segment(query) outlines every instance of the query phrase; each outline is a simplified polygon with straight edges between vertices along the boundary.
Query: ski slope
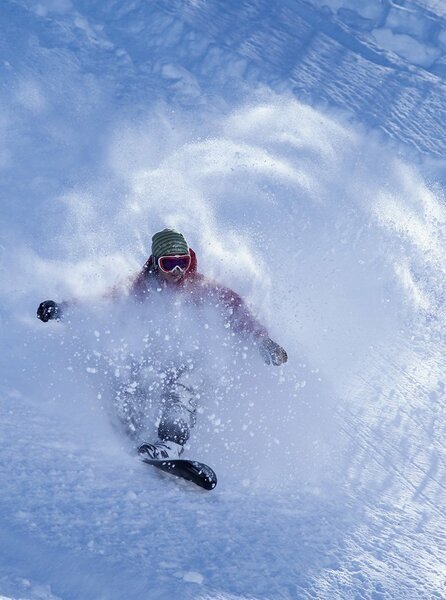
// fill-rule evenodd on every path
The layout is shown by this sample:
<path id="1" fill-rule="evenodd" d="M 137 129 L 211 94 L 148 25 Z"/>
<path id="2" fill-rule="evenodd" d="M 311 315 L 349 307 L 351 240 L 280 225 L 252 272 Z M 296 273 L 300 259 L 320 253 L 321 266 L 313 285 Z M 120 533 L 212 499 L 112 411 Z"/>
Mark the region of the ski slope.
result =
<path id="1" fill-rule="evenodd" d="M 446 9 L 440 0 L 316 0 L 227 2 L 165 1 L 3 0 L 0 13 L 0 276 L 0 407 L 0 598 L 10 600 L 164 599 L 177 597 L 205 600 L 346 599 L 430 599 L 446 597 L 445 309 L 444 297 L 446 209 L 444 197 Z M 116 419 L 112 396 L 135 360 L 145 358 L 155 365 L 192 352 L 207 386 L 186 456 L 210 463 L 220 479 L 210 494 L 164 476 L 140 463 Z M 186 309 L 174 323 L 163 305 L 129 312 L 125 300 L 113 301 L 106 294 L 112 288 L 122 290 L 148 257 L 152 233 L 165 226 L 179 228 L 197 253 L 200 270 L 240 293 L 290 357 L 281 368 L 266 367 L 253 349 L 237 345 L 213 312 L 202 319 Z M 34 318 L 38 303 L 46 299 L 78 299 L 65 323 L 43 323 Z"/>

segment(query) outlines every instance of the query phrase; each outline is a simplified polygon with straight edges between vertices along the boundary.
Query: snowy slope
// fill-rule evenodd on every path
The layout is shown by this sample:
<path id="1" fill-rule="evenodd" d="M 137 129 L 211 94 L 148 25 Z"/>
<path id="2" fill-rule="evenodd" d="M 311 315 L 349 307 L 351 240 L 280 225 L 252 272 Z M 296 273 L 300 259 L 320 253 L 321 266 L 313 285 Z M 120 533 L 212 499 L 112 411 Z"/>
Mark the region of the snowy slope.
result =
<path id="1" fill-rule="evenodd" d="M 444 375 L 444 282 L 446 212 L 442 188 L 444 178 L 446 14 L 443 3 L 430 0 L 399 1 L 189 2 L 3 0 L 0 18 L 0 186 L 2 214 L 0 233 L 1 304 L 0 597 L 29 600 L 142 598 L 259 599 L 292 598 L 445 598 L 446 510 Z M 217 489 L 209 494 L 153 473 L 135 459 L 133 445 L 117 426 L 112 402 L 113 388 L 133 357 L 145 352 L 153 362 L 178 351 L 186 352 L 198 346 L 209 389 L 187 453 L 210 463 L 220 476 Z M 188 313 L 178 328 L 143 312 L 129 316 L 121 306 L 100 298 L 112 285 L 120 285 L 146 261 L 152 232 L 167 225 L 182 229 L 199 256 L 200 269 L 241 293 L 291 358 L 281 369 L 268 368 L 251 349 L 219 344 L 226 332 L 211 314 L 205 329 Z M 68 322 L 42 324 L 34 315 L 41 299 L 79 298 Z"/>

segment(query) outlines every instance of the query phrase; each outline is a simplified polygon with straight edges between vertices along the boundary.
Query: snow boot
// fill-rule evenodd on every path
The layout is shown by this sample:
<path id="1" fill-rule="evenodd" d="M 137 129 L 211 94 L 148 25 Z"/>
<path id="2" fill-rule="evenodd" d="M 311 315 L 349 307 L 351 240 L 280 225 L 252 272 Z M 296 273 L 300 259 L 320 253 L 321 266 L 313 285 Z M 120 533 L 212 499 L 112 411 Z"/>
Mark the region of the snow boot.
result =
<path id="1" fill-rule="evenodd" d="M 183 445 L 174 442 L 169 440 L 157 440 L 154 444 L 146 443 L 141 444 L 138 449 L 138 453 L 144 458 L 148 458 L 154 460 L 174 460 L 179 459 L 181 454 L 183 451 Z"/>

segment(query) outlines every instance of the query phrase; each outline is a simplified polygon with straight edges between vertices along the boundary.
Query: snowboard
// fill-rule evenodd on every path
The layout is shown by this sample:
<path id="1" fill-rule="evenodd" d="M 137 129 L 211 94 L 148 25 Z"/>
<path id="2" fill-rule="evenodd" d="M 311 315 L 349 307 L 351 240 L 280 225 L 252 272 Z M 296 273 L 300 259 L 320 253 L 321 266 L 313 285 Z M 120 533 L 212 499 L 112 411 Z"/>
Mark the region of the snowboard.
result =
<path id="1" fill-rule="evenodd" d="M 176 459 L 172 460 L 164 459 L 156 459 L 142 458 L 142 461 L 157 468 L 165 472 L 192 482 L 197 485 L 207 490 L 213 490 L 217 484 L 217 477 L 212 468 L 205 464 L 200 462 L 184 459 Z"/>

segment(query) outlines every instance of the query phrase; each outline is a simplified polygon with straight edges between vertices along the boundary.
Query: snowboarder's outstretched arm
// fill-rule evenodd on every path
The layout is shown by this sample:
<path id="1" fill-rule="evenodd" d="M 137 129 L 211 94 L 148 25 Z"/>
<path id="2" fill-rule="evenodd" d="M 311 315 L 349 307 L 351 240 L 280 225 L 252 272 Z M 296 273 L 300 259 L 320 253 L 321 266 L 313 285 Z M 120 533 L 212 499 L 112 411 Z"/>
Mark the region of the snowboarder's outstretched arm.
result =
<path id="1" fill-rule="evenodd" d="M 37 318 L 46 323 L 50 320 L 55 320 L 59 321 L 64 319 L 67 309 L 78 304 L 79 300 L 75 298 L 71 298 L 70 300 L 66 300 L 59 302 L 52 300 L 46 300 L 40 303 L 37 309 Z M 109 300 L 117 300 L 124 295 L 126 295 L 124 286 L 120 286 L 116 285 L 108 291 L 98 296 L 98 299 Z M 129 280 L 128 284 L 133 282 L 135 278 L 131 277 Z"/>
<path id="2" fill-rule="evenodd" d="M 270 338 L 267 330 L 252 314 L 244 301 L 239 295 L 229 288 L 218 286 L 218 295 L 224 306 L 230 327 L 237 333 L 247 338 L 251 338 L 258 347 L 261 355 L 266 364 L 271 364 L 278 366 L 286 362 L 288 358 L 286 351 L 278 344 Z"/>

